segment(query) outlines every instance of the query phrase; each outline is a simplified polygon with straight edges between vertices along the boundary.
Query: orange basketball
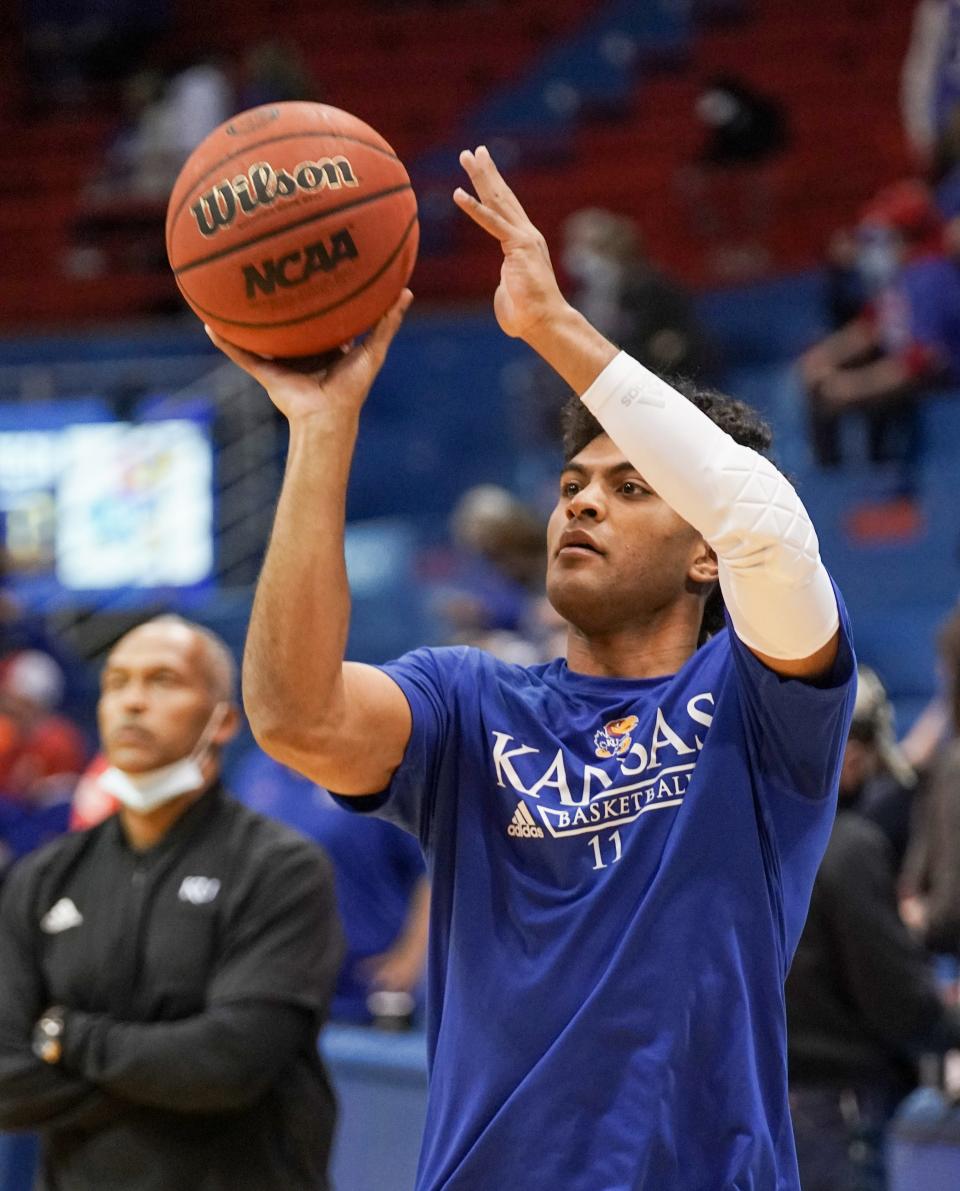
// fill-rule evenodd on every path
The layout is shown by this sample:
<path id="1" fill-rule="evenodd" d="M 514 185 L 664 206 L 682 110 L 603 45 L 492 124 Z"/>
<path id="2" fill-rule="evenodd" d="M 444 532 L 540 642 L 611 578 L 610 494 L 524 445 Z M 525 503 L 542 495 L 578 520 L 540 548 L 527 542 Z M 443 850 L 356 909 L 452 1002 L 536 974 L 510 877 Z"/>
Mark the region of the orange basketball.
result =
<path id="1" fill-rule="evenodd" d="M 297 357 L 323 353 L 368 330 L 392 304 L 409 278 L 416 259 L 419 234 L 416 200 L 406 170 L 387 142 L 369 126 L 346 112 L 316 103 L 287 102 L 251 109 L 222 124 L 199 145 L 182 168 L 169 200 L 166 224 L 167 253 L 180 290 L 195 313 L 228 341 L 257 353 L 277 357 Z"/>

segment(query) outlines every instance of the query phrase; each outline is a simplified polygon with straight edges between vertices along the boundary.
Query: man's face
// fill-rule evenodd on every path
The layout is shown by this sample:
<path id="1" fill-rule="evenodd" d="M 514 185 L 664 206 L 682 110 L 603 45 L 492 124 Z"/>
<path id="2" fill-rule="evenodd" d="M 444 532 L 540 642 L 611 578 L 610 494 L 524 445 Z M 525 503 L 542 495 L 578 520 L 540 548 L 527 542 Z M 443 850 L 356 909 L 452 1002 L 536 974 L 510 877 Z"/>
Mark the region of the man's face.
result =
<path id="1" fill-rule="evenodd" d="M 101 677 L 101 693 L 98 705 L 98 723 L 103 750 L 111 764 L 129 773 L 142 773 L 177 761 L 191 753 L 209 719 L 216 701 L 211 691 L 201 643 L 188 626 L 176 624 L 148 624 L 135 629 L 121 639 L 108 658 Z"/>
<path id="2" fill-rule="evenodd" d="M 875 748 L 869 743 L 852 736 L 847 741 L 842 763 L 839 787 L 841 797 L 853 797 L 858 794 L 866 781 L 877 772 L 877 757 Z"/>
<path id="3" fill-rule="evenodd" d="M 548 523 L 547 593 L 551 603 L 563 618 L 588 635 L 609 633 L 662 612 L 685 593 L 707 594 L 704 586 L 716 577 L 715 560 L 700 535 L 657 496 L 607 436 L 599 435 L 566 465 L 561 475 L 559 498 Z"/>

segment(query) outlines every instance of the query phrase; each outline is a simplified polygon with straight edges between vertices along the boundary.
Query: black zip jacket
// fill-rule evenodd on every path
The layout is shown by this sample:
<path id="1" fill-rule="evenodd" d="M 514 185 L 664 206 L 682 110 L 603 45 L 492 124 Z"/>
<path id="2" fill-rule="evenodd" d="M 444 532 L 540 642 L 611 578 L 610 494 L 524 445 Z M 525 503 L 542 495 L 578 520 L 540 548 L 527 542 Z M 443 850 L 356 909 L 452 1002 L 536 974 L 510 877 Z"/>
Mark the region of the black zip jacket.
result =
<path id="1" fill-rule="evenodd" d="M 893 856 L 890 845 L 878 827 L 855 811 L 840 809 L 813 889 L 809 914 L 786 984 L 790 1083 L 854 1085 L 863 1081 L 910 1085 L 916 1061 L 924 1051 L 942 1051 L 960 1043 L 960 1019 L 941 1005 L 927 956 L 900 920 L 896 902 Z"/>
<path id="2" fill-rule="evenodd" d="M 128 846 L 116 815 L 89 831 L 63 837 L 14 866 L 0 896 L 0 1128 L 38 1130 L 43 1140 L 37 1191 L 315 1191 L 324 1190 L 336 1105 L 315 1046 L 343 951 L 329 862 L 315 844 L 242 806 L 216 786 L 188 810 L 156 847 L 138 854 Z M 53 1005 L 65 1007 L 64 1051 L 58 1066 L 43 1064 L 31 1051 L 31 1036 L 36 1018 Z"/>

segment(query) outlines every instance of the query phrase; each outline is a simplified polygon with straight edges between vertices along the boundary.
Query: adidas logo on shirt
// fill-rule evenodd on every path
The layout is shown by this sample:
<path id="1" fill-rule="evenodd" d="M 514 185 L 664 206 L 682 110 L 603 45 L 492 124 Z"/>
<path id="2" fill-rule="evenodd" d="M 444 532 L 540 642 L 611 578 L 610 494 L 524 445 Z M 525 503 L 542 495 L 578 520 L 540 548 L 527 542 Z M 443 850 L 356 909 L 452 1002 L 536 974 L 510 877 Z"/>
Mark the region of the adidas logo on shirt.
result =
<path id="1" fill-rule="evenodd" d="M 518 838 L 544 838 L 544 830 L 537 825 L 529 809 L 524 802 L 520 802 L 507 828 L 507 835 Z"/>
<path id="2" fill-rule="evenodd" d="M 79 925 L 83 922 L 83 916 L 70 898 L 64 897 L 57 901 L 40 920 L 40 927 L 45 933 L 56 934 Z"/>

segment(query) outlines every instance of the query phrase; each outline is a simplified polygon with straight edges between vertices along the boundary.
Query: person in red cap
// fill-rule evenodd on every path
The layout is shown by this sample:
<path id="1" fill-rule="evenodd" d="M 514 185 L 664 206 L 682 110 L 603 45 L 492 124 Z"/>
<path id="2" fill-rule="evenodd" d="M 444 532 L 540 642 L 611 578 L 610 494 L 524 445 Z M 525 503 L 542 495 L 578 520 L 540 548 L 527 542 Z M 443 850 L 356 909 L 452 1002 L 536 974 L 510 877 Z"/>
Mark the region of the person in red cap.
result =
<path id="1" fill-rule="evenodd" d="M 909 427 L 915 401 L 930 385 L 960 379 L 960 264 L 952 247 L 957 228 L 943 223 L 929 190 L 922 182 L 909 180 L 885 188 L 866 207 L 859 228 L 860 268 L 873 295 L 858 316 L 809 350 L 801 360 L 801 371 L 808 397 L 812 443 L 817 462 L 826 467 L 841 463 L 840 421 L 849 412 L 858 411 L 869 417 L 870 457 L 877 462 L 890 458 L 886 438 L 892 422 Z"/>

